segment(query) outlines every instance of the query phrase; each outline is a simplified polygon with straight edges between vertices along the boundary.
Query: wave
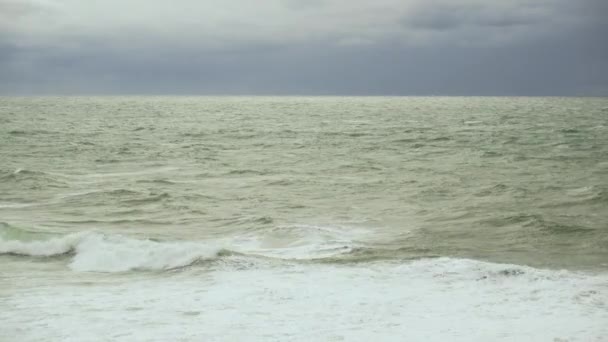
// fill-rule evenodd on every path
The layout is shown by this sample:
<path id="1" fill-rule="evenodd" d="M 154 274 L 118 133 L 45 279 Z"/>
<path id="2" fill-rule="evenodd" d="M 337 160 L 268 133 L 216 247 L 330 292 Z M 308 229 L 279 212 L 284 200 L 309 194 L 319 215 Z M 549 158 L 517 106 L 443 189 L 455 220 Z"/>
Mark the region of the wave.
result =
<path id="1" fill-rule="evenodd" d="M 79 232 L 43 240 L 31 240 L 27 241 L 6 239 L 0 238 L 0 254 L 35 257 L 53 257 L 67 255 L 71 255 L 72 259 L 69 266 L 72 270 L 79 271 L 114 272 L 168 270 L 187 266 L 199 261 L 218 257 L 222 249 L 216 246 L 190 242 L 163 242 L 146 239 L 142 240 L 118 235 L 108 235 L 96 232 Z"/>
<path id="2" fill-rule="evenodd" d="M 580 188 L 572 189 L 567 192 L 571 203 L 576 204 L 587 204 L 604 203 L 608 202 L 608 187 L 596 185 L 593 185 Z"/>
<path id="3" fill-rule="evenodd" d="M 73 270 L 84 271 L 120 272 L 134 270 L 168 270 L 187 266 L 202 260 L 214 259 L 219 256 L 222 249 L 213 245 L 209 246 L 201 243 L 177 242 L 161 242 L 149 240 L 140 240 L 118 236 L 109 236 L 98 234 L 94 234 L 80 240 L 75 247 L 75 255 L 70 265 Z"/>
<path id="4" fill-rule="evenodd" d="M 136 271 L 161 271 L 185 267 L 203 261 L 212 260 L 227 256 L 239 255 L 247 258 L 291 260 L 321 260 L 351 253 L 355 250 L 357 243 L 344 230 L 339 228 L 302 225 L 276 227 L 272 229 L 261 229 L 246 235 L 207 241 L 160 241 L 148 239 L 140 239 L 120 235 L 104 234 L 96 231 L 80 232 L 57 236 L 40 233 L 37 237 L 33 232 L 24 237 L 23 230 L 3 224 L 0 228 L 0 254 L 28 257 L 72 257 L 68 267 L 75 271 L 117 272 Z"/>
<path id="5" fill-rule="evenodd" d="M 593 233 L 595 229 L 587 226 L 567 224 L 546 219 L 542 214 L 519 213 L 514 215 L 502 216 L 482 221 L 482 222 L 491 226 L 498 227 L 513 225 L 520 226 L 527 229 L 527 231 L 531 231 L 535 230 L 541 232 L 552 234 L 583 233 Z"/>
<path id="6" fill-rule="evenodd" d="M 126 205 L 142 205 L 170 200 L 171 196 L 169 193 L 165 192 L 139 191 L 122 188 L 116 188 L 118 189 L 90 190 L 82 192 L 69 193 L 59 196 L 60 199 L 66 202 L 76 202 L 80 204 L 85 203 L 100 203 L 109 200 L 120 202 Z"/>
<path id="7" fill-rule="evenodd" d="M 352 265 L 356 264 L 382 262 L 403 262 L 422 259 L 431 259 L 442 258 L 433 249 L 414 245 L 407 247 L 394 243 L 369 242 L 368 231 L 351 227 L 333 227 L 309 225 L 295 225 L 268 227 L 260 227 L 240 235 L 200 241 L 168 241 L 131 237 L 114 234 L 106 234 L 96 231 L 87 231 L 62 235 L 31 232 L 0 224 L 0 254 L 22 257 L 69 259 L 68 267 L 74 271 L 109 272 L 146 271 L 167 271 L 201 264 L 205 265 L 221 261 L 221 263 L 235 263 L 245 267 L 250 267 L 271 262 L 278 262 Z M 505 269 L 503 275 L 517 275 L 519 271 Z M 526 224 L 530 224 L 529 218 L 518 218 Z"/>
<path id="8" fill-rule="evenodd" d="M 369 234 L 367 230 L 351 227 L 316 225 L 281 225 L 270 228 L 261 228 L 247 234 L 233 238 L 229 242 L 233 250 L 243 254 L 290 260 L 312 260 L 319 261 L 348 255 L 365 244 L 358 240 Z"/>
<path id="9" fill-rule="evenodd" d="M 234 169 L 236 170 L 231 170 L 224 174 L 227 175 L 264 175 L 269 174 L 267 173 L 269 172 L 265 171 L 250 169 Z"/>
<path id="10" fill-rule="evenodd" d="M 137 180 L 136 183 L 150 183 L 155 184 L 170 185 L 174 185 L 179 183 L 179 182 L 167 179 L 146 179 L 142 180 Z"/>
<path id="11" fill-rule="evenodd" d="M 38 171 L 23 169 L 19 168 L 12 171 L 3 170 L 0 176 L 0 179 L 10 179 L 29 178 L 45 176 L 47 175 L 46 173 Z"/>
<path id="12" fill-rule="evenodd" d="M 32 170 L 19 168 L 11 171 L 7 170 L 0 170 L 0 181 L 7 183 L 20 183 L 31 184 L 36 186 L 43 185 L 54 187 L 66 187 L 67 185 L 66 179 L 58 174 L 50 173 L 42 171 Z"/>
<path id="13" fill-rule="evenodd" d="M 12 130 L 8 132 L 9 135 L 18 136 L 30 136 L 42 134 L 53 134 L 57 132 L 53 132 L 45 130 L 28 130 L 30 131 L 15 129 L 17 130 Z"/>
<path id="14" fill-rule="evenodd" d="M 0 202 L 0 209 L 6 208 L 15 209 L 30 207 L 37 205 L 34 203 L 27 203 L 7 202 Z"/>
<path id="15" fill-rule="evenodd" d="M 86 234 L 79 233 L 75 233 L 64 236 L 55 238 L 51 238 L 47 240 L 34 240 L 24 241 L 15 239 L 3 240 L 5 239 L 0 240 L 0 254 L 6 254 L 27 256 L 40 257 L 44 257 L 57 256 L 71 253 Z"/>

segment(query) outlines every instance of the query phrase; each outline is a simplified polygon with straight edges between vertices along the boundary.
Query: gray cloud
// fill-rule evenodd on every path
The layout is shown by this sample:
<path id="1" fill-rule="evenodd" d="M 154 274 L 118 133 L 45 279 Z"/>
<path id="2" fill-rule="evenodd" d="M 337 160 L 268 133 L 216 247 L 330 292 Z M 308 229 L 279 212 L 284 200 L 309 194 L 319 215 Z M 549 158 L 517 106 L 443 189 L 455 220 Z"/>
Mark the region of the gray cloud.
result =
<path id="1" fill-rule="evenodd" d="M 258 8 L 243 0 L 227 0 L 224 5 L 202 1 L 181 0 L 180 7 L 168 8 L 141 0 L 120 1 L 112 0 L 97 4 L 73 0 L 31 1 L 32 7 L 21 11 L 20 18 L 0 27 L 0 93 L 12 94 L 314 94 L 355 95 L 608 95 L 608 49 L 604 42 L 607 32 L 604 20 L 605 2 L 598 0 L 587 0 L 574 3 L 562 0 L 520 1 L 513 3 L 468 0 L 428 3 L 417 0 L 403 1 L 330 0 L 307 2 L 291 0 L 267 1 Z"/>
<path id="2" fill-rule="evenodd" d="M 538 23 L 543 19 L 538 14 L 525 9 L 516 8 L 497 8 L 486 2 L 476 4 L 458 5 L 452 2 L 441 5 L 432 5 L 428 3 L 418 7 L 413 11 L 409 12 L 402 20 L 403 25 L 407 28 L 437 30 L 442 31 L 466 27 L 489 27 L 508 28 L 514 26 L 530 26 Z"/>
<path id="3" fill-rule="evenodd" d="M 36 13 L 41 12 L 45 12 L 50 9 L 42 4 L 31 1 L 25 0 L 21 1 L 11 0 L 0 0 L 0 15 L 3 19 L 7 20 L 16 19 Z"/>
<path id="4" fill-rule="evenodd" d="M 290 9 L 295 10 L 310 10 L 317 9 L 320 7 L 326 6 L 328 1 L 324 0 L 285 0 L 285 6 Z"/>

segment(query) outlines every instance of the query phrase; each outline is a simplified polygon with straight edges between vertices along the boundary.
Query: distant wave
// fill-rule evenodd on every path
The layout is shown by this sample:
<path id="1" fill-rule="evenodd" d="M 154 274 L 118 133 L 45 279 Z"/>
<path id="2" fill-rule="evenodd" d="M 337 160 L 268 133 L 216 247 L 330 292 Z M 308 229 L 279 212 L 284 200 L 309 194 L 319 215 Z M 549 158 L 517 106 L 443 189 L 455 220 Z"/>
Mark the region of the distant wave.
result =
<path id="1" fill-rule="evenodd" d="M 59 198 L 63 201 L 69 201 L 82 203 L 85 202 L 102 203 L 109 198 L 115 201 L 117 201 L 126 205 L 140 205 L 157 202 L 170 199 L 170 194 L 166 192 L 160 192 L 138 191 L 125 188 L 115 188 L 113 189 L 104 189 L 106 190 L 93 189 L 81 192 L 70 193 L 62 195 Z"/>
<path id="2" fill-rule="evenodd" d="M 17 130 L 12 130 L 8 132 L 9 135 L 18 136 L 29 136 L 41 134 L 52 134 L 57 132 L 53 132 L 45 130 L 23 130 L 15 129 Z"/>
<path id="3" fill-rule="evenodd" d="M 545 219 L 542 215 L 521 213 L 521 214 L 512 215 L 493 219 L 484 222 L 494 226 L 519 225 L 525 227 L 529 230 L 533 229 L 535 230 L 558 234 L 573 233 L 589 233 L 595 230 L 592 228 L 580 225 L 570 225 Z"/>
<path id="4" fill-rule="evenodd" d="M 18 168 L 14 170 L 0 170 L 0 181 L 6 183 L 14 183 L 16 184 L 21 183 L 30 184 L 35 183 L 35 187 L 42 185 L 52 187 L 67 187 L 67 180 L 62 175 L 36 170 Z"/>

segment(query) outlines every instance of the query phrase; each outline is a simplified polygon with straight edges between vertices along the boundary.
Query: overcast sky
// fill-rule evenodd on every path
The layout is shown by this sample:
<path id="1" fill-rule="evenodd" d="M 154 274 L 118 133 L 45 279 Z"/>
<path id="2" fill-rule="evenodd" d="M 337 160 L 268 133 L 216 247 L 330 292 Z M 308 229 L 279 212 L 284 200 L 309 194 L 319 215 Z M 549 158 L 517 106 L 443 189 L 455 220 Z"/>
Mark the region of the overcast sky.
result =
<path id="1" fill-rule="evenodd" d="M 209 95 L 221 94 L 298 95 L 577 95 L 608 96 L 608 0 L 236 0 L 0 0 L 0 94 L 10 95 L 47 94 L 168 94 Z"/>

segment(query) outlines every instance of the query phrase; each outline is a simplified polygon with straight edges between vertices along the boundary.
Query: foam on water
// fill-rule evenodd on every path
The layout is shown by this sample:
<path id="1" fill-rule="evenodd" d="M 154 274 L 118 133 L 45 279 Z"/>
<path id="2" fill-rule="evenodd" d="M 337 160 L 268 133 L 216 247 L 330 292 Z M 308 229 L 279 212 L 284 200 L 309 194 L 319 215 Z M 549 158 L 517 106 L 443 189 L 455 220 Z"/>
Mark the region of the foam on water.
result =
<path id="1" fill-rule="evenodd" d="M 191 269 L 161 278 L 116 281 L 111 283 L 98 282 L 57 284 L 50 288 L 25 288 L 0 299 L 4 309 L 0 313 L 0 330 L 20 341 L 54 340 L 75 341 L 109 340 L 120 341 L 144 340 L 149 341 L 183 340 L 228 341 L 244 340 L 253 341 L 366 341 L 373 339 L 388 341 L 601 341 L 608 335 L 608 276 L 498 264 L 459 259 L 439 258 L 398 263 L 386 262 L 358 265 L 296 264 L 262 264 L 249 268 L 235 268 L 224 264 L 212 269 Z"/>
<path id="2" fill-rule="evenodd" d="M 295 225 L 223 239 L 193 242 L 177 241 L 159 241 L 93 232 L 83 232 L 43 239 L 16 240 L 10 236 L 23 236 L 18 229 L 5 226 L 0 237 L 0 253 L 36 257 L 69 255 L 71 259 L 65 274 L 52 279 L 52 286 L 39 286 L 39 281 L 46 283 L 50 279 L 33 273 L 28 280 L 0 295 L 0 331 L 15 340 L 26 341 L 50 340 L 69 341 L 115 340 L 120 341 L 142 340 L 149 341 L 184 340 L 224 341 L 228 340 L 363 341 L 374 339 L 385 341 L 419 340 L 432 341 L 601 341 L 608 333 L 608 274 L 539 269 L 518 265 L 501 264 L 454 258 L 431 258 L 412 260 L 394 258 L 360 263 L 320 263 L 299 261 L 329 258 L 350 253 L 367 232 L 337 227 Z M 180 268 L 204 260 L 222 260 L 203 267 L 183 268 L 180 272 L 127 274 L 123 277 L 97 272 L 114 272 L 163 270 Z M 73 277 L 74 272 L 96 271 Z M 225 249 L 235 253 L 221 253 Z"/>
<path id="3" fill-rule="evenodd" d="M 75 248 L 75 255 L 70 265 L 70 269 L 78 271 L 119 272 L 134 270 L 167 270 L 186 266 L 201 260 L 212 259 L 218 256 L 221 248 L 198 243 L 178 242 L 159 242 L 148 240 L 140 240 L 127 238 L 120 236 L 105 236 L 95 233 L 80 241 Z"/>
<path id="4" fill-rule="evenodd" d="M 230 244 L 234 250 L 241 253 L 259 255 L 273 258 L 302 260 L 303 259 L 319 259 L 349 253 L 362 244 L 358 240 L 365 236 L 370 236 L 369 231 L 352 227 L 313 225 L 289 225 L 285 226 L 278 226 L 263 232 L 256 232 L 239 236 L 231 240 Z"/>

